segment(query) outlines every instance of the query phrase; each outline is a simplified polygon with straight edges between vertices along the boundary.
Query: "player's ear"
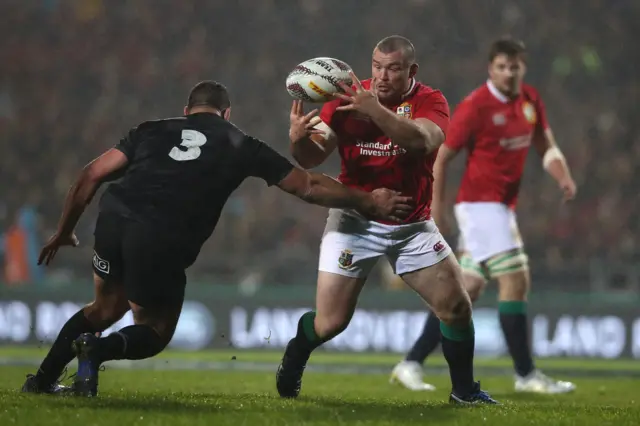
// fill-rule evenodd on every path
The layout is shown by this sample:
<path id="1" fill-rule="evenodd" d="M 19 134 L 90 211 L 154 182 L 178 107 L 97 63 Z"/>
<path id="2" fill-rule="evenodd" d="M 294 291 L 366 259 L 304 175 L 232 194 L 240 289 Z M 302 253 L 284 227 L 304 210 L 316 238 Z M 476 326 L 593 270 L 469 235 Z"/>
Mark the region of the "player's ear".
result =
<path id="1" fill-rule="evenodd" d="M 231 107 L 228 108 L 222 111 L 222 115 L 225 120 L 228 121 L 230 120 L 231 114 Z"/>
<path id="2" fill-rule="evenodd" d="M 185 116 L 189 114 L 189 110 L 187 106 L 185 106 L 183 110 L 183 112 Z"/>
<path id="3" fill-rule="evenodd" d="M 418 64 L 415 63 L 410 66 L 409 78 L 414 78 L 416 75 L 419 67 Z"/>

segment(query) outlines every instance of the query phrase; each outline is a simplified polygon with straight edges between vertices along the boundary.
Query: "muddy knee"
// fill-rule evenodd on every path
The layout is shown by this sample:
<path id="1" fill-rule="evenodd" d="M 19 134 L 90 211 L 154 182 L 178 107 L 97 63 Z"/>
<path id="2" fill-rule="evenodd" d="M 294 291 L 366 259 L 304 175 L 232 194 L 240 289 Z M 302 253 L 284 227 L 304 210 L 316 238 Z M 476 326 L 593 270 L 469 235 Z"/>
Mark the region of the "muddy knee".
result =
<path id="1" fill-rule="evenodd" d="M 434 310 L 440 320 L 444 323 L 450 326 L 467 326 L 471 320 L 472 310 L 470 297 L 465 293 L 461 293 L 454 297 L 450 297 L 442 301 L 436 306 L 434 306 Z"/>

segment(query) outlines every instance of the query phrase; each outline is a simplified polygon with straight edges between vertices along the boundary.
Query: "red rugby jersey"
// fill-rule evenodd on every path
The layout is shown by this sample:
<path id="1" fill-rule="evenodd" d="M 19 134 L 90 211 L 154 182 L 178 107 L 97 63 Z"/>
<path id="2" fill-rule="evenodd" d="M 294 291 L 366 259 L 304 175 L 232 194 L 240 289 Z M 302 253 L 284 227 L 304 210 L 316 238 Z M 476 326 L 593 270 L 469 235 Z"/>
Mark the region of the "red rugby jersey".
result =
<path id="1" fill-rule="evenodd" d="M 368 191 L 383 187 L 398 191 L 403 195 L 413 197 L 417 207 L 407 219 L 406 223 L 421 221 L 430 218 L 430 206 L 432 197 L 433 165 L 437 154 L 437 150 L 428 154 L 410 153 L 397 145 L 378 128 L 370 118 L 356 112 L 335 111 L 341 104 L 341 100 L 335 100 L 324 104 L 319 117 L 335 132 L 338 138 L 338 149 L 341 159 L 341 172 L 337 180 L 348 186 Z M 404 96 L 400 104 L 388 106 L 391 110 L 404 117 L 411 119 L 426 118 L 438 125 L 446 135 L 449 122 L 449 109 L 447 101 L 441 92 L 414 80 L 410 88 Z M 363 88 L 370 89 L 371 79 L 362 81 Z"/>
<path id="2" fill-rule="evenodd" d="M 454 150 L 466 149 L 468 153 L 465 170 L 457 197 L 457 202 L 499 202 L 515 208 L 526 159 L 534 134 L 546 130 L 548 126 L 544 105 L 537 91 L 531 86 L 523 84 L 519 96 L 513 99 L 507 98 L 488 82 L 467 96 L 456 109 L 453 115 L 445 145 Z"/>

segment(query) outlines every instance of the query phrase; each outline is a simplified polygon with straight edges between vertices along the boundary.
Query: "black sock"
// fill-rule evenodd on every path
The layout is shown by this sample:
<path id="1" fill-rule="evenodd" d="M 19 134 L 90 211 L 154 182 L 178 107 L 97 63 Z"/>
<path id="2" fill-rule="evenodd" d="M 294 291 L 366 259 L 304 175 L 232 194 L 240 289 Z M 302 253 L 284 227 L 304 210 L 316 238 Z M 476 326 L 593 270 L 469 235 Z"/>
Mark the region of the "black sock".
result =
<path id="1" fill-rule="evenodd" d="M 471 321 L 467 327 L 461 328 L 449 326 L 443 323 L 440 324 L 442 336 L 442 348 L 444 356 L 449 366 L 451 380 L 454 393 L 460 396 L 468 395 L 474 388 L 473 360 L 474 356 L 475 339 L 473 322 Z"/>
<path id="2" fill-rule="evenodd" d="M 322 345 L 326 341 L 317 335 L 315 329 L 314 322 L 316 314 L 312 310 L 302 315 L 298 323 L 297 333 L 294 339 L 296 346 L 304 352 L 309 354 L 318 347 Z"/>
<path id="3" fill-rule="evenodd" d="M 441 341 L 440 321 L 435 314 L 430 313 L 425 323 L 421 334 L 406 357 L 406 361 L 414 361 L 422 364 L 425 360 L 436 348 Z"/>
<path id="4" fill-rule="evenodd" d="M 85 317 L 83 308 L 75 314 L 65 323 L 41 365 L 36 375 L 39 382 L 42 386 L 48 386 L 54 383 L 62 373 L 67 364 L 72 361 L 75 356 L 71 343 L 83 333 L 94 333 L 98 331 L 92 323 Z"/>
<path id="5" fill-rule="evenodd" d="M 513 360 L 516 373 L 522 377 L 529 375 L 535 368 L 529 345 L 529 339 L 526 310 L 527 301 L 501 301 L 499 304 L 499 316 L 500 322 L 510 354 Z"/>
<path id="6" fill-rule="evenodd" d="M 124 328 L 98 341 L 96 356 L 100 364 L 106 361 L 123 359 L 134 360 L 146 359 L 155 356 L 165 348 L 166 344 L 164 340 L 152 327 L 145 325 L 133 325 Z"/>

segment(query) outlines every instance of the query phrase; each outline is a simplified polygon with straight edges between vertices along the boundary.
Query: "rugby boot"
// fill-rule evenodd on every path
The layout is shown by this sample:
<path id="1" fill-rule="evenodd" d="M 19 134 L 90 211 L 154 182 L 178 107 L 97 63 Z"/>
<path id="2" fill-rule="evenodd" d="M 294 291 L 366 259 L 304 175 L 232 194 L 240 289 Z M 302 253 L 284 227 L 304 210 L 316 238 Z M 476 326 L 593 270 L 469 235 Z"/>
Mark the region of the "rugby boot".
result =
<path id="1" fill-rule="evenodd" d="M 415 361 L 408 361 L 404 360 L 397 364 L 393 370 L 390 379 L 390 384 L 398 383 L 410 390 L 415 391 L 434 391 L 436 387 L 423 381 L 423 370 L 421 365 Z"/>
<path id="2" fill-rule="evenodd" d="M 28 374 L 26 380 L 21 388 L 21 392 L 25 393 L 48 394 L 63 394 L 68 393 L 71 389 L 71 387 L 60 384 L 60 381 L 56 381 L 51 384 L 44 384 L 39 380 L 37 376 L 32 374 Z"/>
<path id="3" fill-rule="evenodd" d="M 296 343 L 295 339 L 291 339 L 287 345 L 281 363 L 278 368 L 276 375 L 276 384 L 279 395 L 284 398 L 294 398 L 298 396 L 301 390 L 302 378 L 310 353 L 299 348 Z"/>
<path id="4" fill-rule="evenodd" d="M 95 354 L 98 337 L 90 333 L 81 334 L 73 343 L 73 347 L 78 361 L 78 369 L 73 381 L 73 394 L 77 396 L 93 397 L 97 396 L 98 390 L 98 377 L 100 364 Z"/>
<path id="5" fill-rule="evenodd" d="M 518 392 L 526 392 L 546 394 L 556 394 L 569 393 L 574 391 L 576 387 L 572 382 L 557 381 L 545 375 L 538 370 L 534 370 L 533 372 L 525 377 L 516 376 L 514 388 Z"/>
<path id="6" fill-rule="evenodd" d="M 481 390 L 480 386 L 480 382 L 475 382 L 473 388 L 471 392 L 465 395 L 460 395 L 452 391 L 450 395 L 449 402 L 453 404 L 464 405 L 469 405 L 488 404 L 499 405 L 500 403 L 492 398 L 487 392 Z"/>

